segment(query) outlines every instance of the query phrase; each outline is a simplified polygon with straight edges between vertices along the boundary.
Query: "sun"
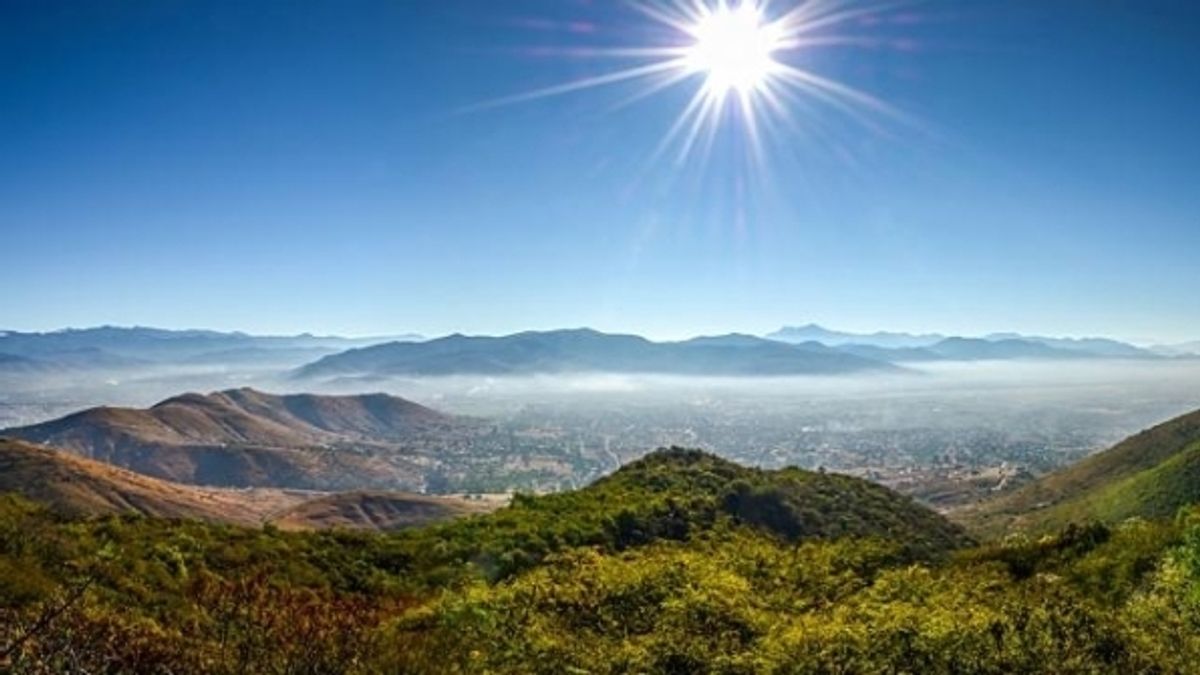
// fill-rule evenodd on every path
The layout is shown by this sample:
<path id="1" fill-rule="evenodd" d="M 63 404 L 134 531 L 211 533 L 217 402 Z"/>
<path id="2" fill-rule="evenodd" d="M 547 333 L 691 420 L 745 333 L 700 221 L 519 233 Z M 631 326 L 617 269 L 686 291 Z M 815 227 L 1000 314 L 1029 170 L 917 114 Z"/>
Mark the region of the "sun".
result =
<path id="1" fill-rule="evenodd" d="M 780 72 L 781 64 L 775 60 L 774 53 L 783 47 L 783 34 L 778 25 L 765 21 L 761 10 L 755 3 L 746 1 L 735 7 L 723 4 L 706 10 L 687 31 L 695 41 L 685 50 L 686 67 L 705 77 L 705 86 L 711 96 L 722 97 L 734 92 L 744 95 L 761 90 L 772 76 Z"/>
<path id="2" fill-rule="evenodd" d="M 607 58 L 633 61 L 629 66 L 494 100 L 467 108 L 471 110 L 528 101 L 622 83 L 639 82 L 644 85 L 627 100 L 632 101 L 688 82 L 700 82 L 652 155 L 655 159 L 674 146 L 678 164 L 710 147 L 719 127 L 737 121 L 756 159 L 762 156 L 764 135 L 780 128 L 794 128 L 793 112 L 819 102 L 857 121 L 870 118 L 868 113 L 900 117 L 893 108 L 876 98 L 796 64 L 804 53 L 830 46 L 864 44 L 862 37 L 834 32 L 855 23 L 869 24 L 878 10 L 874 0 L 859 0 L 853 5 L 847 0 L 624 0 L 635 11 L 667 30 L 653 42 L 610 47 L 567 47 L 561 52 L 566 58 Z"/>

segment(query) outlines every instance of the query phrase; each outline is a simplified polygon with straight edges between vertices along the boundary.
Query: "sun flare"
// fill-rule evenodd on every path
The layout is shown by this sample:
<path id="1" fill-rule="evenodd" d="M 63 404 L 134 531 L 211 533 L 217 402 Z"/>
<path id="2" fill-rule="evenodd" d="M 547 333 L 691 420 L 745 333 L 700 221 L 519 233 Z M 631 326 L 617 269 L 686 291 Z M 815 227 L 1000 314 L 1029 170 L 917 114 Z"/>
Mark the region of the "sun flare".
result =
<path id="1" fill-rule="evenodd" d="M 708 11 L 688 30 L 695 41 L 688 49 L 686 57 L 688 67 L 705 76 L 705 86 L 713 96 L 724 96 L 731 92 L 743 94 L 758 90 L 777 72 L 780 64 L 775 61 L 774 53 L 782 47 L 781 32 L 776 24 L 765 22 L 760 8 L 752 2 L 744 2 L 736 7 L 722 5 Z"/>
<path id="2" fill-rule="evenodd" d="M 640 82 L 645 86 L 627 100 L 632 101 L 688 82 L 699 83 L 688 102 L 667 131 L 653 156 L 657 157 L 672 147 L 679 163 L 710 148 L 719 127 L 736 121 L 755 159 L 763 158 L 763 134 L 798 122 L 793 118 L 798 109 L 811 110 L 811 103 L 822 104 L 851 119 L 862 122 L 875 112 L 899 117 L 891 107 L 876 98 L 796 64 L 796 54 L 833 45 L 864 44 L 863 38 L 836 32 L 878 12 L 869 2 L 850 7 L 840 0 L 626 0 L 635 11 L 667 30 L 659 42 L 607 48 L 563 48 L 560 55 L 567 58 L 608 58 L 632 61 L 632 65 L 576 80 L 486 102 L 470 109 L 488 108 L 623 83 Z"/>

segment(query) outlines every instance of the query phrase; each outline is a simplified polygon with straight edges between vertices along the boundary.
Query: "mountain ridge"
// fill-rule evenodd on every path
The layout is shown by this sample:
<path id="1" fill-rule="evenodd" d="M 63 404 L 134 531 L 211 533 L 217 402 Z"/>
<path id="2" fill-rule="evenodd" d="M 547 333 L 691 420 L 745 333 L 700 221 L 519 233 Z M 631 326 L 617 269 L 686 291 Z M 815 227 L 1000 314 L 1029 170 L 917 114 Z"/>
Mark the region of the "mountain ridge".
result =
<path id="1" fill-rule="evenodd" d="M 336 336 L 319 336 L 307 333 L 290 336 L 254 335 L 240 331 L 226 332 L 207 330 L 173 330 L 145 327 L 98 326 L 93 328 L 67 329 L 45 332 L 0 331 L 0 353 L 61 363 L 77 368 L 108 369 L 159 364 L 182 364 L 253 360 L 255 355 L 285 360 L 314 356 L 310 350 L 340 351 L 347 348 L 393 340 L 424 339 L 416 334 L 385 337 L 347 338 Z M 89 351 L 97 356 L 92 361 L 84 357 Z"/>
<path id="2" fill-rule="evenodd" d="M 602 333 L 588 328 L 540 332 L 528 331 L 499 337 L 454 335 L 418 343 L 389 343 L 351 350 L 317 360 L 293 372 L 299 378 L 353 375 L 500 375 L 581 372 L 603 372 L 723 376 L 762 375 L 836 374 L 859 372 L 900 372 L 894 365 L 816 346 L 792 345 L 746 336 L 721 336 L 678 342 L 653 342 L 640 336 Z"/>

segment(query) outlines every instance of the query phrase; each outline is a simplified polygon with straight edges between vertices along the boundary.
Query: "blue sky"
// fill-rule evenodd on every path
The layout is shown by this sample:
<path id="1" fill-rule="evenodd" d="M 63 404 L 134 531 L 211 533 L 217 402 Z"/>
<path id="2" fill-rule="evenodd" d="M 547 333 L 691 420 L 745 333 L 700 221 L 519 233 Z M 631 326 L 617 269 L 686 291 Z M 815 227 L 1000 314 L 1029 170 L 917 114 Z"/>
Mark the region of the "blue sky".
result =
<path id="1" fill-rule="evenodd" d="M 323 2 L 18 2 L 0 3 L 0 327 L 35 330 L 106 323 L 232 329 L 273 333 L 492 333 L 582 325 L 666 337 L 733 331 L 761 332 L 810 320 L 850 330 L 896 329 L 976 334 L 1002 330 L 1160 340 L 1200 339 L 1200 8 L 1185 0 L 932 0 L 871 16 L 837 30 L 869 40 L 867 45 L 813 48 L 787 58 L 894 104 L 916 123 L 870 118 L 868 127 L 834 107 L 800 101 L 793 126 L 766 137 L 766 163 L 745 162 L 737 124 L 724 125 L 706 161 L 653 157 L 655 148 L 695 86 L 695 82 L 620 107 L 637 87 L 616 86 L 482 110 L 476 104 L 610 70 L 612 61 L 564 56 L 561 48 L 638 45 L 662 37 L 645 18 L 622 3 L 574 0 Z"/>

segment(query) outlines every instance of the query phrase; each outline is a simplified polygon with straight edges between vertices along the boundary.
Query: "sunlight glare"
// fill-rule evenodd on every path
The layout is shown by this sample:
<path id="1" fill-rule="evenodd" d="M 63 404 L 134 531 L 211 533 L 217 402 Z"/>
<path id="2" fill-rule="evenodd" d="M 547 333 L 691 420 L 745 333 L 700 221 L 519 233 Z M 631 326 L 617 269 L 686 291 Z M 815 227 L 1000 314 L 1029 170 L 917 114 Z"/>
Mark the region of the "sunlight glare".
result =
<path id="1" fill-rule="evenodd" d="M 793 125 L 792 113 L 805 101 L 820 102 L 862 124 L 870 122 L 866 113 L 879 113 L 899 117 L 891 107 L 878 99 L 795 64 L 797 52 L 822 46 L 856 43 L 852 37 L 828 32 L 878 11 L 870 1 L 851 8 L 842 0 L 717 0 L 625 0 L 639 13 L 677 34 L 678 39 L 608 48 L 569 48 L 562 53 L 575 59 L 583 56 L 633 60 L 633 65 L 487 102 L 469 109 L 494 107 L 629 82 L 642 82 L 645 86 L 628 100 L 635 100 L 692 80 L 700 83 L 663 138 L 653 156 L 658 157 L 670 146 L 676 147 L 678 164 L 709 148 L 720 125 L 737 119 L 755 162 L 762 161 L 763 133 L 773 127 Z"/>
<path id="2" fill-rule="evenodd" d="M 686 59 L 690 69 L 705 76 L 705 85 L 710 95 L 720 98 L 732 91 L 747 95 L 763 86 L 779 65 L 772 54 L 781 46 L 781 32 L 778 26 L 764 21 L 760 10 L 754 2 L 746 1 L 735 7 L 722 5 L 705 13 L 689 31 L 695 41 L 688 50 Z"/>

